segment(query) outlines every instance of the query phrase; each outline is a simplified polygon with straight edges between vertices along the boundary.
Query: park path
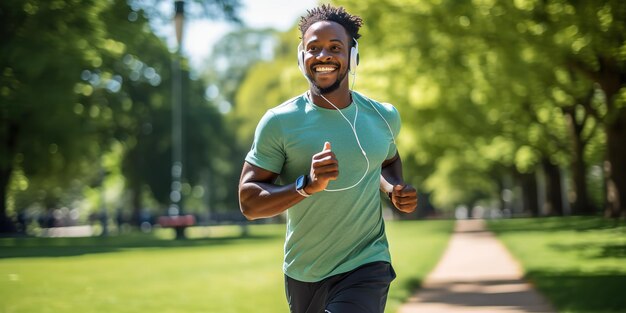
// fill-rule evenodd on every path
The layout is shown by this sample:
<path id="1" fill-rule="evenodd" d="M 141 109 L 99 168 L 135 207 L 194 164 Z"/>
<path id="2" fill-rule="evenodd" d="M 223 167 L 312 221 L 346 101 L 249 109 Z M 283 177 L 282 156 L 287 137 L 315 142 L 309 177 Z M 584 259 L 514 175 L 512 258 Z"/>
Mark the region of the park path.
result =
<path id="1" fill-rule="evenodd" d="M 529 283 L 524 280 L 522 271 L 518 263 L 492 233 L 486 230 L 483 220 L 458 220 L 446 251 L 436 267 L 426 278 L 421 289 L 400 308 L 399 313 L 496 313 L 539 312 L 552 313 L 556 312 L 541 295 L 537 293 Z"/>

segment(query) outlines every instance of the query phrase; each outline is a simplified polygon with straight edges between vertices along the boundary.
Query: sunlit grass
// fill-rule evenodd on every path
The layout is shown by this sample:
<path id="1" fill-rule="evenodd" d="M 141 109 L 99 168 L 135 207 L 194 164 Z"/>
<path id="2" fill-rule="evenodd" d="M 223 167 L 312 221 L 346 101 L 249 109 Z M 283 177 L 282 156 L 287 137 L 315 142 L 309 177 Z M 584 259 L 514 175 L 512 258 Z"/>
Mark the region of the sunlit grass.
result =
<path id="1" fill-rule="evenodd" d="M 495 221 L 489 223 L 490 229 L 494 230 L 512 253 L 521 263 L 529 280 L 556 306 L 559 312 L 626 312 L 626 298 L 623 294 L 626 283 L 626 223 L 619 221 L 592 217 L 569 217 L 564 218 L 519 219 Z"/>
<path id="2" fill-rule="evenodd" d="M 182 242 L 138 235 L 104 238 L 33 239 L 42 246 L 33 245 L 27 240 L 19 240 L 16 247 L 2 248 L 5 257 L 13 252 L 26 257 L 0 259 L 0 292 L 4 301 L 0 304 L 2 312 L 221 312 L 271 312 L 271 310 L 258 310 L 258 307 L 278 308 L 277 312 L 285 309 L 281 280 L 282 238 L 284 225 L 271 225 L 252 228 L 250 238 L 220 237 L 213 239 L 190 239 Z"/>
<path id="3" fill-rule="evenodd" d="M 220 313 L 251 312 L 266 313 L 288 312 L 284 292 L 283 275 L 281 269 L 284 225 L 254 225 L 249 228 L 249 236 L 241 237 L 241 229 L 235 226 L 187 229 L 190 239 L 183 241 L 170 240 L 174 233 L 162 230 L 155 235 L 133 234 L 103 238 L 4 238 L 0 240 L 0 312 L 212 312 Z M 395 309 L 434 264 L 444 247 L 451 225 L 449 221 L 426 222 L 388 222 L 388 233 L 398 278 L 392 286 L 388 308 Z"/>

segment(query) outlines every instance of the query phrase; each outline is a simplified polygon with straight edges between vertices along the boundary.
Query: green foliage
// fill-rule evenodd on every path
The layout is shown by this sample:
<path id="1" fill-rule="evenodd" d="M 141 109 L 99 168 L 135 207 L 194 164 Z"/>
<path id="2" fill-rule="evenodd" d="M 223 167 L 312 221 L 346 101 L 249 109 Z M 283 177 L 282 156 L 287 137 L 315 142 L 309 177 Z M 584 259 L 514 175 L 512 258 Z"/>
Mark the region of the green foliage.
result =
<path id="1" fill-rule="evenodd" d="M 626 198 L 624 131 L 626 103 L 625 2 L 616 0 L 599 1 L 531 0 L 505 2 L 476 0 L 471 2 L 346 0 L 333 2 L 364 18 L 356 89 L 380 101 L 391 102 L 400 110 L 404 127 L 398 139 L 408 181 L 432 194 L 436 205 L 445 209 L 478 201 L 497 202 L 507 177 L 532 176 L 543 163 L 568 170 L 570 192 L 578 202 L 587 189 L 595 208 L 615 200 L 609 194 Z M 163 16 L 157 8 L 172 4 L 162 0 L 138 1 L 7 1 L 0 3 L 0 219 L 0 231 L 17 212 L 28 206 L 43 209 L 73 205 L 84 197 L 85 189 L 99 188 L 104 175 L 123 176 L 127 191 L 115 206 L 141 208 L 154 199 L 163 207 L 168 202 L 171 156 L 171 54 L 161 40 L 151 33 L 149 24 L 171 23 L 171 15 Z M 296 67 L 295 55 L 299 35 L 295 27 L 284 33 L 244 30 L 227 36 L 217 45 L 204 80 L 187 79 L 189 70 L 183 60 L 185 119 L 185 182 L 183 191 L 192 212 L 202 212 L 207 201 L 212 209 L 225 210 L 236 207 L 236 183 L 241 161 L 251 142 L 256 124 L 264 111 L 306 90 L 308 84 Z M 188 1 L 188 15 L 237 20 L 238 0 Z M 115 154 L 120 172 L 101 166 L 103 155 Z M 263 53 L 269 45 L 275 47 L 274 53 Z M 583 212 L 594 213 L 592 204 Z M 607 159 L 612 166 L 600 166 Z M 110 152 L 115 145 L 122 150 Z"/>
<path id="2" fill-rule="evenodd" d="M 236 135 L 242 146 L 249 148 L 252 142 L 254 131 L 259 120 L 266 110 L 282 103 L 287 100 L 300 94 L 307 90 L 308 84 L 297 67 L 296 59 L 298 40 L 297 30 L 294 28 L 282 35 L 273 60 L 255 64 L 249 71 L 239 88 L 235 100 L 235 106 L 232 117 L 238 126 Z M 275 73 L 269 76 L 268 73 Z"/>
<path id="3" fill-rule="evenodd" d="M 36 199 L 46 203 L 55 203 L 62 197 L 62 189 L 76 183 L 73 179 L 80 174 L 90 174 L 89 165 L 97 157 L 96 134 L 87 127 L 91 118 L 76 114 L 80 94 L 88 94 L 92 91 L 89 87 L 80 85 L 80 73 L 84 67 L 102 65 L 102 46 L 107 44 L 102 36 L 105 31 L 103 23 L 96 17 L 108 7 L 109 2 L 85 1 L 70 3 L 63 1 L 3 1 L 0 5 L 1 32 L 0 37 L 0 71 L 1 75 L 0 104 L 0 141 L 2 146 L 0 154 L 0 231 L 8 230 L 6 210 L 8 186 L 13 170 L 19 171 L 20 190 L 39 185 L 42 191 L 38 193 Z"/>
<path id="4" fill-rule="evenodd" d="M 239 23 L 241 22 L 240 17 L 238 16 L 241 5 L 241 0 L 186 0 L 184 7 L 185 19 L 200 19 L 204 18 L 213 20 L 218 19 Z M 172 12 L 174 9 L 174 1 L 166 0 L 129 0 L 128 3 L 135 11 L 142 10 L 146 12 L 146 17 L 156 24 L 171 24 Z M 164 7 L 172 9 L 170 10 L 163 10 Z"/>
<path id="5" fill-rule="evenodd" d="M 556 306 L 559 312 L 623 312 L 626 306 L 621 287 L 626 283 L 626 271 L 623 260 L 626 256 L 626 226 L 623 220 L 613 220 L 598 218 L 545 218 L 543 219 L 522 219 L 491 221 L 488 227 L 496 232 L 523 267 L 527 278 Z"/>
<path id="6" fill-rule="evenodd" d="M 251 67 L 259 61 L 270 60 L 274 57 L 273 52 L 270 48 L 275 46 L 278 39 L 278 34 L 274 31 L 270 29 L 262 29 L 260 30 L 248 29 L 237 30 L 225 35 L 215 44 L 210 56 L 204 76 L 211 85 L 208 91 L 209 97 L 220 101 L 219 106 L 221 111 L 224 113 L 230 112 L 232 105 L 235 101 L 235 95 L 242 81 L 248 73 Z"/>
<path id="7" fill-rule="evenodd" d="M 135 220 L 146 196 L 164 204 L 169 203 L 171 155 L 172 56 L 162 40 L 152 33 L 147 17 L 152 17 L 137 2 L 115 1 L 70 3 L 63 1 L 5 1 L 0 8 L 2 24 L 2 45 L 0 66 L 2 86 L 0 93 L 1 114 L 0 185 L 0 231 L 11 231 L 5 205 L 9 205 L 11 216 L 30 207 L 40 212 L 64 206 L 75 207 L 91 188 L 99 188 L 108 175 L 123 175 L 128 189 L 114 205 L 121 208 L 133 207 Z M 211 188 L 205 187 L 232 175 L 233 169 L 224 165 L 231 157 L 229 144 L 232 140 L 216 108 L 204 98 L 205 84 L 202 80 L 189 79 L 189 70 L 183 65 L 184 141 L 189 153 L 184 153 L 185 177 L 183 192 L 193 211 L 206 211 L 205 199 L 209 197 L 215 206 L 236 207 L 235 196 L 221 187 Z M 236 19 L 233 10 L 239 4 L 235 1 L 207 1 L 200 3 L 206 10 L 220 4 L 228 19 Z M 114 165 L 103 165 L 104 157 L 113 146 L 120 148 Z"/>
<path id="8" fill-rule="evenodd" d="M 407 155 L 404 160 L 414 180 L 426 182 L 420 186 L 433 191 L 436 204 L 449 208 L 472 197 L 474 174 L 493 180 L 512 172 L 533 173 L 544 160 L 562 167 L 572 167 L 581 160 L 589 164 L 599 164 L 603 159 L 601 146 L 595 144 L 603 139 L 598 126 L 620 117 L 612 100 L 598 101 L 588 95 L 604 94 L 610 95 L 612 91 L 599 75 L 603 67 L 598 60 L 606 60 L 621 74 L 624 70 L 623 56 L 618 52 L 624 45 L 624 3 L 619 1 L 524 1 L 502 2 L 484 1 L 462 2 L 446 1 L 333 1 L 364 18 L 364 22 L 358 87 L 395 104 L 401 112 L 404 128 L 400 136 L 401 151 Z M 458 155 L 458 175 L 440 167 L 450 162 L 441 162 L 440 158 L 450 159 L 452 155 Z M 498 195 L 497 184 L 491 186 L 480 185 L 485 195 Z M 451 189 L 467 196 L 449 197 Z M 611 79 L 621 87 L 625 83 L 616 76 Z M 467 154 L 475 157 L 474 162 L 465 162 Z"/>
<path id="9" fill-rule="evenodd" d="M 214 185 L 222 188 L 221 193 L 228 196 L 232 200 L 229 207 L 224 207 L 220 210 L 232 209 L 238 207 L 236 187 L 239 181 L 241 165 L 243 164 L 245 155 L 249 149 L 250 145 L 249 141 L 240 139 L 242 126 L 241 121 L 238 117 L 242 113 L 233 113 L 242 111 L 239 104 L 236 100 L 236 95 L 241 86 L 242 82 L 258 62 L 270 60 L 274 57 L 273 52 L 270 48 L 275 46 L 278 39 L 277 33 L 272 30 L 263 30 L 241 29 L 226 35 L 216 43 L 208 61 L 207 69 L 203 76 L 209 85 L 206 92 L 206 97 L 215 104 L 217 108 L 224 118 L 225 122 L 224 140 L 229 143 L 229 156 L 223 160 L 220 165 L 214 167 L 216 171 L 220 170 L 223 172 L 219 180 L 214 180 Z"/>
<path id="10" fill-rule="evenodd" d="M 113 40 L 126 44 L 123 56 L 109 58 L 105 69 L 112 72 L 110 76 L 119 77 L 121 88 L 112 92 L 104 87 L 100 90 L 107 106 L 112 108 L 115 122 L 107 124 L 111 133 L 107 139 L 122 142 L 126 148 L 121 167 L 131 193 L 134 222 L 138 219 L 139 210 L 145 205 L 142 200 L 146 189 L 163 207 L 169 203 L 172 154 L 172 97 L 171 90 L 173 82 L 171 71 L 176 69 L 172 64 L 174 58 L 160 39 L 150 32 L 142 10 L 136 11 L 121 1 L 103 19 L 108 20 L 109 31 Z M 232 175 L 233 169 L 224 165 L 231 155 L 229 144 L 232 140 L 215 105 L 205 99 L 205 81 L 190 78 L 188 66 L 183 58 L 181 65 L 183 126 L 183 195 L 186 200 L 185 210 L 190 213 L 204 213 L 207 206 L 236 207 L 236 200 L 232 193 L 220 192 L 220 187 L 216 182 Z M 137 16 L 132 19 L 122 18 L 133 15 Z M 203 203 L 208 197 L 212 203 Z"/>
<path id="11" fill-rule="evenodd" d="M 233 136 L 227 139 L 229 143 L 229 156 L 216 169 L 230 168 L 222 175 L 220 180 L 215 180 L 215 185 L 224 186 L 222 192 L 234 198 L 237 194 L 235 188 L 238 184 L 241 165 L 250 145 L 241 143 L 237 134 L 241 126 L 233 111 L 237 110 L 235 97 L 245 77 L 256 63 L 273 58 L 272 50 L 268 48 L 274 46 L 277 40 L 277 35 L 275 31 L 267 29 L 260 30 L 242 29 L 225 35 L 215 45 L 207 64 L 207 69 L 202 75 L 209 85 L 206 91 L 206 97 L 215 104 L 220 113 L 224 116 L 225 122 L 224 126 Z M 235 204 L 230 208 L 238 206 Z"/>
<path id="12" fill-rule="evenodd" d="M 125 148 L 119 165 L 125 177 L 132 197 L 141 197 L 141 191 L 144 184 L 150 186 L 152 193 L 161 203 L 167 200 L 171 149 L 171 117 L 171 56 L 164 43 L 148 30 L 147 20 L 140 11 L 134 12 L 122 1 L 118 1 L 101 18 L 107 22 L 109 39 L 124 49 L 108 54 L 102 66 L 83 71 L 85 82 L 94 87 L 94 94 L 85 98 L 85 102 L 92 108 L 110 112 L 109 116 L 101 116 L 99 127 L 105 146 L 118 142 Z M 128 18 L 133 12 L 137 15 L 132 20 Z"/>

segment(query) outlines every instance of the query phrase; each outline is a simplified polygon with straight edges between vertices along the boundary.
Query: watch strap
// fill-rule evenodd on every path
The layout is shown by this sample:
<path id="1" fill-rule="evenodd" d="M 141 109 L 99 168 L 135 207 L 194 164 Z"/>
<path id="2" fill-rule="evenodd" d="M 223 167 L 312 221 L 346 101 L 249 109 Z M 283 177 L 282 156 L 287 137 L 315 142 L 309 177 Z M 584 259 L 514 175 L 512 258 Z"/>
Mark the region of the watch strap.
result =
<path id="1" fill-rule="evenodd" d="M 307 193 L 304 189 L 296 189 L 297 192 L 301 195 L 305 197 L 310 197 L 311 195 Z"/>

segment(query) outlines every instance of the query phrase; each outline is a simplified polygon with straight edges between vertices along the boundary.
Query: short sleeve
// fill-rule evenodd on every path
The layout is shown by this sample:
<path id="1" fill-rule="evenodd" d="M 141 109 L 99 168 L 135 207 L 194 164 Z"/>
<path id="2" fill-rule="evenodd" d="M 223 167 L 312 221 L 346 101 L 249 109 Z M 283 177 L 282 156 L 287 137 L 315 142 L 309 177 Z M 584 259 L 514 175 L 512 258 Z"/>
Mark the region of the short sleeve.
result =
<path id="1" fill-rule="evenodd" d="M 277 116 L 268 110 L 258 123 L 255 133 L 253 144 L 245 159 L 248 163 L 280 175 L 285 160 L 284 139 L 281 126 Z"/>
<path id="2" fill-rule="evenodd" d="M 389 126 L 393 135 L 393 138 L 390 143 L 386 159 L 391 159 L 397 152 L 397 145 L 396 147 L 397 138 L 401 128 L 401 120 L 399 112 L 392 104 L 386 103 L 382 103 L 384 110 L 385 119 Z"/>

